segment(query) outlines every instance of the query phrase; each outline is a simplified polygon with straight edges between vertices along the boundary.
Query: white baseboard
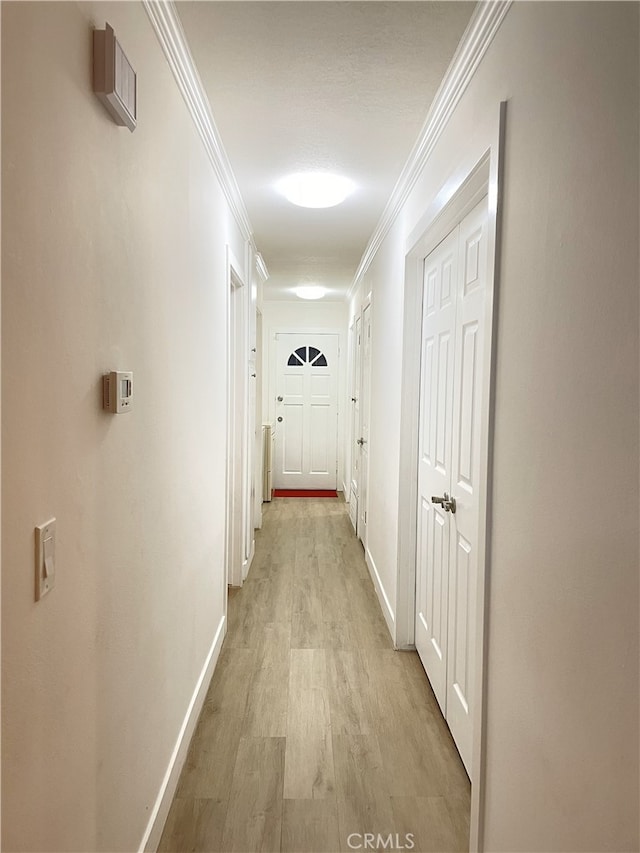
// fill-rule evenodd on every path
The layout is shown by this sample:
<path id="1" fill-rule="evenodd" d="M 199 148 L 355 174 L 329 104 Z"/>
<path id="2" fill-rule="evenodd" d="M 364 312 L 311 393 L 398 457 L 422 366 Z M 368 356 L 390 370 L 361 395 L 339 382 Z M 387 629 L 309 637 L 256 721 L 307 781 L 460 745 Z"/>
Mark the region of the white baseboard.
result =
<path id="1" fill-rule="evenodd" d="M 248 557 L 243 563 L 242 572 L 243 582 L 245 581 L 248 575 L 255 553 L 255 539 L 252 539 L 250 555 Z"/>
<path id="2" fill-rule="evenodd" d="M 367 565 L 378 597 L 383 615 L 392 638 L 395 639 L 395 617 L 394 612 L 381 580 L 373 559 L 368 548 L 365 548 L 365 561 Z"/>
<path id="3" fill-rule="evenodd" d="M 221 619 L 200 675 L 197 682 L 182 725 L 145 832 L 139 847 L 139 853 L 153 853 L 157 850 L 169 810 L 174 797 L 180 775 L 185 762 L 188 748 L 197 723 L 220 652 L 225 633 L 225 615 Z"/>

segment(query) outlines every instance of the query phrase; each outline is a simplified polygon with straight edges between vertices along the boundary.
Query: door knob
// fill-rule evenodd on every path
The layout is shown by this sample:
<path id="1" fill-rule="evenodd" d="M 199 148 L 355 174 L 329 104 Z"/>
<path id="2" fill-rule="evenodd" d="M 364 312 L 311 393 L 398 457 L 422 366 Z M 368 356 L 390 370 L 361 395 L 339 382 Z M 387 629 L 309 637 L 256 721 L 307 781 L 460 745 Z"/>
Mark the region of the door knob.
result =
<path id="1" fill-rule="evenodd" d="M 283 401 L 283 397 L 282 396 L 278 396 L 277 399 L 278 402 L 282 402 Z"/>
<path id="2" fill-rule="evenodd" d="M 282 422 L 283 421 L 283 417 L 281 416 L 280 415 L 277 419 L 278 422 Z"/>
<path id="3" fill-rule="evenodd" d="M 351 401 L 355 403 L 357 400 L 357 398 L 355 397 L 351 397 Z"/>
<path id="4" fill-rule="evenodd" d="M 363 446 L 365 442 L 364 438 L 360 438 L 356 441 L 359 446 Z"/>
<path id="5" fill-rule="evenodd" d="M 440 504 L 446 512 L 450 512 L 455 515 L 456 509 L 456 499 L 449 496 L 445 490 L 443 497 L 436 496 L 432 496 L 431 500 L 433 504 Z"/>

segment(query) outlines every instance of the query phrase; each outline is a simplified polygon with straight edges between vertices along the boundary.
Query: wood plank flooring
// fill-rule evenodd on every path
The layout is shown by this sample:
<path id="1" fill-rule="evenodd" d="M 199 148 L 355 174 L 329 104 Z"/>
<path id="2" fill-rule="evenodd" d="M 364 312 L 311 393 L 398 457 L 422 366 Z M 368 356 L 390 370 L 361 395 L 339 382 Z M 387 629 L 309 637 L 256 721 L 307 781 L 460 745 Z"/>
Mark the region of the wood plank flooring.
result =
<path id="1" fill-rule="evenodd" d="M 263 529 L 258 532 L 253 566 L 242 590 L 230 590 L 227 634 L 160 843 L 161 853 L 283 851 L 290 853 L 341 853 L 364 843 L 364 833 L 374 834 L 368 849 L 409 850 L 408 833 L 416 851 L 467 851 L 468 845 L 470 784 L 416 653 L 394 651 L 365 563 L 362 548 L 353 533 L 343 500 L 339 499 L 277 499 L 264 507 Z"/>

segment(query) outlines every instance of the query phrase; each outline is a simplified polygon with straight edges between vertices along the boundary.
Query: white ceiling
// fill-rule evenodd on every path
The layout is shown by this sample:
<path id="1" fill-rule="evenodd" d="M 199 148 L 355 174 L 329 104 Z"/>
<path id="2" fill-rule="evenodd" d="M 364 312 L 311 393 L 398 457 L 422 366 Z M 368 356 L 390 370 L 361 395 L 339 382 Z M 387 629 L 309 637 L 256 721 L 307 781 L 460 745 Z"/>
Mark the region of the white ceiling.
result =
<path id="1" fill-rule="evenodd" d="M 301 283 L 319 283 L 330 289 L 325 299 L 343 299 L 366 246 L 427 115 L 428 109 L 476 4 L 464 2 L 373 2 L 315 2 L 308 0 L 290 2 L 180 1 L 178 11 L 253 227 L 256 243 L 270 272 L 264 298 L 292 299 L 292 287 Z M 273 187 L 280 178 L 294 171 L 334 171 L 355 181 L 358 190 L 345 202 L 334 208 L 315 210 L 292 206 Z"/>

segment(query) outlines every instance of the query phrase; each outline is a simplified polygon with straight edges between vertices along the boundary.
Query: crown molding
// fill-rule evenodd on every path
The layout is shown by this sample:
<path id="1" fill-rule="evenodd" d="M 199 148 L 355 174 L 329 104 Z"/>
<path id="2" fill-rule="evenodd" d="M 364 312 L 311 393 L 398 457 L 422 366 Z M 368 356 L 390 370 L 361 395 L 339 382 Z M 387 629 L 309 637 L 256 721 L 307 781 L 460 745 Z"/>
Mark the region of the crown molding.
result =
<path id="1" fill-rule="evenodd" d="M 485 0 L 477 5 L 433 101 L 424 124 L 375 229 L 372 234 L 356 271 L 354 279 L 347 293 L 347 300 L 352 297 L 420 176 L 436 144 L 514 0 Z"/>
<path id="2" fill-rule="evenodd" d="M 185 34 L 173 0 L 141 0 L 145 9 L 207 152 L 208 157 L 244 238 L 253 245 L 253 232 L 243 199 L 214 119 L 209 101 L 187 42 Z"/>
<path id="3" fill-rule="evenodd" d="M 347 294 L 347 300 L 352 296 L 401 210 L 424 168 L 438 140 L 514 0 L 485 0 L 479 2 L 434 99 L 426 120 L 379 221 L 370 238 Z M 255 247 L 250 220 L 233 171 L 214 119 L 209 101 L 198 72 L 173 0 L 141 0 L 187 106 L 225 196 L 244 238 Z"/>

